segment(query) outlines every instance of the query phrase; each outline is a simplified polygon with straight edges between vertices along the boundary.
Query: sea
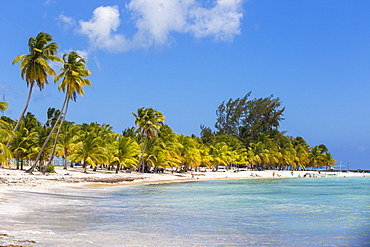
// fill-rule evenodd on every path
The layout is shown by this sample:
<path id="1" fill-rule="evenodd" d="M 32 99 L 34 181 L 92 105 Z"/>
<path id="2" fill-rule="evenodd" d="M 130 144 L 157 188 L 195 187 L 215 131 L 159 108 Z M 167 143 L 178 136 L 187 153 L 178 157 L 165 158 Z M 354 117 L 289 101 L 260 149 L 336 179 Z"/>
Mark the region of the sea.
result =
<path id="1" fill-rule="evenodd" d="M 0 201 L 0 246 L 15 244 L 27 246 L 247 246 L 370 246 L 370 177 L 326 177 L 324 178 L 250 179 L 202 181 L 196 180 L 189 182 L 126 186 L 105 186 L 69 187 L 52 192 L 29 192 L 16 190 L 7 192 L 6 196 L 7 200 Z"/>

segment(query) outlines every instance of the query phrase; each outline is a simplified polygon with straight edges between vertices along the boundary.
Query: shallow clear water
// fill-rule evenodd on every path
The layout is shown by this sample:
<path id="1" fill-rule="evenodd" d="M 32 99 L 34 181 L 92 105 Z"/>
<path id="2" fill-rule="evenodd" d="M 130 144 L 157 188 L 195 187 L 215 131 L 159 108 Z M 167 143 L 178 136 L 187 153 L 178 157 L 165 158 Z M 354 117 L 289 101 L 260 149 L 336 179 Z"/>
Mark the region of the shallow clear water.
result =
<path id="1" fill-rule="evenodd" d="M 36 193 L 15 191 L 8 195 L 9 200 L 1 205 L 1 227 L 0 232 L 15 236 L 0 238 L 0 245 L 26 240 L 34 240 L 37 244 L 28 244 L 34 246 L 370 246 L 370 178 L 319 178 L 197 181 L 193 182 L 152 185 L 103 187 L 80 189 L 64 189 L 59 193 Z"/>

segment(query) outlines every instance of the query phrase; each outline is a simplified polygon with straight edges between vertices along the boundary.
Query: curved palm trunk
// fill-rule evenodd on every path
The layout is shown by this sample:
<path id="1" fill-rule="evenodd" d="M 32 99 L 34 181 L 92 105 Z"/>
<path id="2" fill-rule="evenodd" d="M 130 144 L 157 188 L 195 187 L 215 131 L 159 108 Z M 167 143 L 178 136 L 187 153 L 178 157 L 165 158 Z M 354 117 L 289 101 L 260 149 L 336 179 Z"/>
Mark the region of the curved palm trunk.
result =
<path id="1" fill-rule="evenodd" d="M 26 111 L 27 111 L 29 104 L 33 89 L 33 84 L 34 86 L 33 82 L 30 86 L 30 87 L 27 100 L 26 103 L 26 104 L 18 120 L 16 125 L 13 130 L 13 132 L 16 132 L 18 130 L 20 123 L 22 120 Z M 10 138 L 7 143 L 6 145 L 8 148 L 11 142 L 12 138 Z"/>
<path id="2" fill-rule="evenodd" d="M 42 172 L 44 174 L 45 174 L 48 168 L 51 164 L 54 158 L 55 151 L 58 140 L 58 139 L 60 132 L 62 126 L 66 116 L 68 109 L 69 101 L 69 97 L 68 99 L 66 95 L 65 108 L 65 110 L 63 114 L 62 113 L 60 114 L 64 116 L 61 119 L 56 135 L 54 142 L 53 148 L 50 159 L 46 166 L 44 168 Z M 54 124 L 57 125 L 57 124 L 58 123 Z M 63 107 L 62 110 L 64 107 L 63 105 Z"/>
<path id="3" fill-rule="evenodd" d="M 58 124 L 60 120 L 68 98 L 66 94 L 66 97 L 63 104 L 62 109 L 51 131 L 46 139 L 43 144 L 39 152 L 35 162 L 31 168 L 26 171 L 28 173 L 32 174 L 35 168 L 40 161 L 43 153 L 46 147 L 46 146 L 51 138 L 52 134 L 54 133 L 55 129 Z"/>

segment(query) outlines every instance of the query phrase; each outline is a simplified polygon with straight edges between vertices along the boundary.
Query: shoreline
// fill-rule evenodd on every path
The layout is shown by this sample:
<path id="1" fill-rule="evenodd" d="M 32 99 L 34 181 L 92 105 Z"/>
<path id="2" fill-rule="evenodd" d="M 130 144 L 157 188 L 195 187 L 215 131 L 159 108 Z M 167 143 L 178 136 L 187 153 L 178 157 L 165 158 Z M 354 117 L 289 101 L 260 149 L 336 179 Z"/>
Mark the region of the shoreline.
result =
<path id="1" fill-rule="evenodd" d="M 46 197 L 52 194 L 58 196 L 75 196 L 85 192 L 82 190 L 87 189 L 89 195 L 93 195 L 100 190 L 118 190 L 124 186 L 144 185 L 172 183 L 232 179 L 277 179 L 284 178 L 307 179 L 316 179 L 314 178 L 303 178 L 304 174 L 311 173 L 309 174 L 331 177 L 338 173 L 338 177 L 370 177 L 370 174 L 350 173 L 328 172 L 322 172 L 320 173 L 312 171 L 293 171 L 293 175 L 288 171 L 267 170 L 265 171 L 242 171 L 238 172 L 230 171 L 224 171 L 214 172 L 210 171 L 204 172 L 170 173 L 172 172 L 158 173 L 136 173 L 138 172 L 127 173 L 121 172 L 117 174 L 113 171 L 112 172 L 102 171 L 83 173 L 81 168 L 69 168 L 65 170 L 61 167 L 55 167 L 57 174 L 50 174 L 44 175 L 38 172 L 31 175 L 20 170 L 12 169 L 0 168 L 0 205 L 4 206 L 2 213 L 16 216 L 21 211 L 27 206 L 27 202 L 30 202 L 40 194 L 45 194 Z M 39 240 L 33 236 L 29 236 L 19 232 L 15 231 L 9 225 L 0 231 L 0 246 L 16 246 L 20 247 L 27 246 L 34 246 Z M 14 204 L 14 200 L 19 201 L 18 197 L 22 197 L 20 205 Z"/>
<path id="2" fill-rule="evenodd" d="M 210 171 L 202 172 L 171 173 L 172 172 L 156 173 L 140 173 L 136 172 L 128 173 L 120 172 L 117 174 L 113 171 L 101 171 L 82 173 L 82 168 L 69 168 L 65 170 L 61 167 L 55 167 L 56 173 L 48 174 L 44 175 L 39 172 L 34 172 L 34 175 L 30 175 L 23 170 L 10 169 L 6 168 L 0 168 L 0 193 L 9 190 L 45 191 L 52 190 L 55 188 L 61 189 L 64 187 L 82 187 L 86 186 L 91 187 L 95 185 L 106 186 L 114 185 L 118 186 L 156 184 L 205 180 L 230 179 L 268 179 L 291 178 L 302 178 L 306 175 L 311 175 L 315 177 L 331 177 L 335 176 L 342 177 L 370 177 L 370 174 L 339 172 L 332 172 L 302 171 L 287 171 L 269 170 L 261 171 L 222 171 L 214 172 Z"/>

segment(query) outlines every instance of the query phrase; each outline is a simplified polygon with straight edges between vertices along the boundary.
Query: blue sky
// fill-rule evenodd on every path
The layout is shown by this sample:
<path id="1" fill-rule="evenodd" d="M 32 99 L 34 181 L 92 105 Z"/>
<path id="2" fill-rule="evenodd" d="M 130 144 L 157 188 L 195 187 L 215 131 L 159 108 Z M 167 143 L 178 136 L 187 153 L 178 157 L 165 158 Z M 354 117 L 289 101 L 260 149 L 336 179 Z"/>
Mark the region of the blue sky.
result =
<path id="1" fill-rule="evenodd" d="M 312 146 L 324 143 L 334 155 L 338 163 L 353 168 L 370 169 L 370 17 L 368 13 L 370 1 L 364 0 L 287 0 L 283 1 L 259 0 L 130 0 L 86 1 L 54 0 L 18 0 L 3 2 L 0 12 L 1 47 L 0 70 L 0 90 L 11 106 L 5 114 L 17 119 L 25 103 L 27 92 L 26 83 L 21 80 L 19 66 L 10 65 L 15 56 L 28 53 L 27 41 L 42 31 L 49 33 L 60 46 L 60 55 L 76 50 L 88 59 L 88 68 L 91 72 L 92 88 L 86 88 L 84 97 L 71 104 L 67 119 L 76 123 L 89 122 L 108 123 L 118 132 L 135 124 L 131 113 L 142 107 L 152 107 L 164 113 L 170 127 L 178 133 L 199 135 L 201 124 L 214 128 L 216 108 L 222 101 L 243 96 L 252 90 L 252 98 L 266 97 L 272 94 L 280 98 L 286 109 L 280 129 L 293 136 L 302 136 Z M 34 91 L 29 108 L 41 121 L 45 121 L 47 107 L 61 108 L 64 94 L 57 91 L 57 86 L 52 83 L 41 92 Z"/>

